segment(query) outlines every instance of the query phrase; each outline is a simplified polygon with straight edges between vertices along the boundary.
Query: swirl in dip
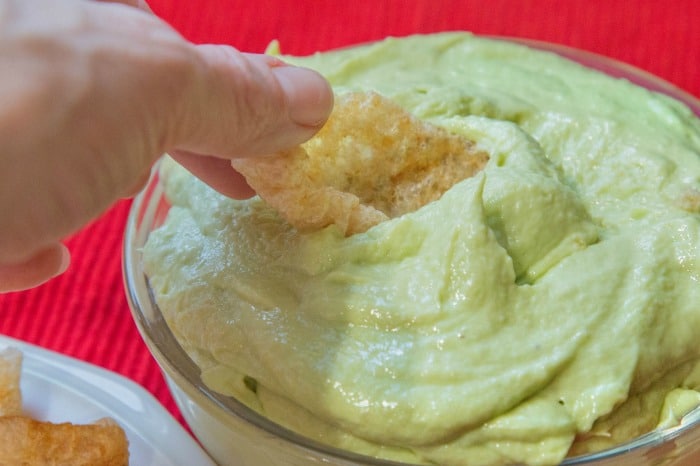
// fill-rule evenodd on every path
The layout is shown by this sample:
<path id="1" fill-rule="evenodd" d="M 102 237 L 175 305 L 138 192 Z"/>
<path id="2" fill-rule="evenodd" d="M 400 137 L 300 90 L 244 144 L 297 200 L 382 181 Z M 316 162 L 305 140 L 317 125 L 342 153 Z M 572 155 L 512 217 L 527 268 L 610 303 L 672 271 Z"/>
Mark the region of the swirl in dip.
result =
<path id="1" fill-rule="evenodd" d="M 203 380 L 214 390 L 238 398 L 271 419 L 316 440 L 362 453 L 408 462 L 451 465 L 556 464 L 566 456 L 598 450 L 674 422 L 700 404 L 700 121 L 679 102 L 547 53 L 506 42 L 477 38 L 464 32 L 401 38 L 307 57 L 283 57 L 290 62 L 318 69 L 338 91 L 373 90 L 392 99 L 417 116 L 470 138 L 491 157 L 483 171 L 454 185 L 436 202 L 347 238 L 333 226 L 311 233 L 299 234 L 259 198 L 239 202 L 219 195 L 171 161 L 163 160 L 161 174 L 171 206 L 166 222 L 150 236 L 144 251 L 145 268 L 157 301 L 177 339 L 201 369 Z"/>

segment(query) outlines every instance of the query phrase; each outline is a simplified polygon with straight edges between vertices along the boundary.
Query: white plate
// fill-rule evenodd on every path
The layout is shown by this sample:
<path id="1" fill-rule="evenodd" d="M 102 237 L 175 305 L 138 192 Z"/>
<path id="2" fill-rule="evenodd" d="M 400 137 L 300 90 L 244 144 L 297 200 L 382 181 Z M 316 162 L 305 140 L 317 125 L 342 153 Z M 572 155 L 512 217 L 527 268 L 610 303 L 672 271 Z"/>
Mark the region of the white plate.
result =
<path id="1" fill-rule="evenodd" d="M 23 361 L 21 384 L 24 411 L 36 419 L 54 422 L 90 423 L 102 417 L 111 417 L 119 423 L 129 439 L 130 466 L 180 465 L 185 466 L 214 466 L 215 464 L 196 442 L 157 400 L 143 388 L 127 378 L 99 367 L 14 339 L 0 335 L 0 348 L 13 347 L 21 350 L 24 356 Z"/>

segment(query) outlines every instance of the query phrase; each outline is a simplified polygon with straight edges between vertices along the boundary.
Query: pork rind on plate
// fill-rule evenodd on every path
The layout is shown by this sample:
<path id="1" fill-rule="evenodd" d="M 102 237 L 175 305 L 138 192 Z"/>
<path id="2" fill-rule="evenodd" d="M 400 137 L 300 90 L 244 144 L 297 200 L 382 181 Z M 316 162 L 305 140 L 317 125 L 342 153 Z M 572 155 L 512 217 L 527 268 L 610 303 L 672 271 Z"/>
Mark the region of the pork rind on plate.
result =
<path id="1" fill-rule="evenodd" d="M 107 418 L 101 419 L 91 424 L 54 423 L 37 420 L 23 414 L 20 385 L 22 362 L 22 353 L 13 347 L 0 351 L 0 465 L 24 465 L 39 466 L 60 465 L 83 466 L 127 466 L 129 462 L 128 440 L 124 431 L 114 420 Z"/>

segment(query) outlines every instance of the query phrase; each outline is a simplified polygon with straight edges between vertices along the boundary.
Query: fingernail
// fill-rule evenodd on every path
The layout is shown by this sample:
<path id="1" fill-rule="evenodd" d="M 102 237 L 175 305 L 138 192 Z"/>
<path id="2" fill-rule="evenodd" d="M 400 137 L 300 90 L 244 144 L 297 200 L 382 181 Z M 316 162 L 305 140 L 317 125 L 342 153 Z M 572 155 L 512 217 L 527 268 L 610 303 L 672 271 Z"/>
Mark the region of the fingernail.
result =
<path id="1" fill-rule="evenodd" d="M 61 244 L 61 259 L 59 267 L 57 271 L 56 275 L 60 275 L 64 273 L 68 268 L 70 264 L 71 259 L 70 252 L 65 245 Z"/>
<path id="2" fill-rule="evenodd" d="M 319 126 L 327 120 L 333 105 L 333 95 L 329 84 L 321 75 L 310 69 L 293 66 L 276 66 L 271 68 L 286 96 L 289 109 L 289 116 L 295 123 L 305 126 Z"/>

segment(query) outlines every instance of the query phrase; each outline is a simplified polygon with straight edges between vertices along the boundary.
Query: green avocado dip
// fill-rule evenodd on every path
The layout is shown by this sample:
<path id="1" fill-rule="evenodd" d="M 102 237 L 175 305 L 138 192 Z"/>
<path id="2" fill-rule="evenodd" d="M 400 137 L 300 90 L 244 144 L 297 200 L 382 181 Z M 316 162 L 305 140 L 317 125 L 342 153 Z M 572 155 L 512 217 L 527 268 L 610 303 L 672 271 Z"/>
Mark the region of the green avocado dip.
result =
<path id="1" fill-rule="evenodd" d="M 302 235 L 257 197 L 242 202 L 222 197 L 166 158 L 160 170 L 171 207 L 166 222 L 148 237 L 143 262 L 157 301 L 178 341 L 201 368 L 204 382 L 215 390 L 240 399 L 274 421 L 315 440 L 361 453 L 412 463 L 450 465 L 557 464 L 566 457 L 603 449 L 678 420 L 700 402 L 700 120 L 678 101 L 591 70 L 554 55 L 504 41 L 481 39 L 463 32 L 401 38 L 307 57 L 283 57 L 290 62 L 318 69 L 338 91 L 373 90 L 392 99 L 419 117 L 468 137 L 491 156 L 484 171 L 455 185 L 436 202 L 347 238 L 334 226 Z"/>

